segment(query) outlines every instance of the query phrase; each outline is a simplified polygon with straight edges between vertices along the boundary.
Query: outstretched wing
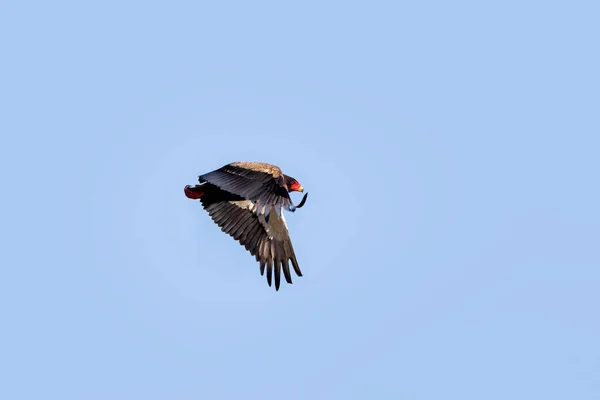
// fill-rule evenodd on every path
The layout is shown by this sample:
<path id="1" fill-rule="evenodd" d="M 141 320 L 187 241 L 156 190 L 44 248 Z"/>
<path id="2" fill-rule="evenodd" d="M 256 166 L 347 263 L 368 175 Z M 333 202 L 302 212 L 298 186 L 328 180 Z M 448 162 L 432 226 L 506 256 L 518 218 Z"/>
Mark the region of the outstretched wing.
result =
<path id="1" fill-rule="evenodd" d="M 268 215 L 271 207 L 288 209 L 292 204 L 288 191 L 285 186 L 284 178 L 283 174 L 279 168 L 268 164 L 244 162 L 236 162 L 224 166 L 214 171 L 199 176 L 199 183 L 209 182 L 226 191 L 235 194 L 259 204 L 258 209 L 262 211 L 261 206 L 265 208 L 264 212 Z"/>
<path id="2" fill-rule="evenodd" d="M 267 271 L 267 282 L 271 287 L 273 272 L 275 280 L 275 289 L 279 289 L 282 269 L 286 281 L 291 284 L 292 280 L 289 265 L 290 261 L 296 274 L 302 276 L 293 248 L 285 220 L 282 212 L 271 214 L 267 221 L 264 212 L 257 211 L 256 206 L 253 202 L 219 189 L 214 185 L 208 183 L 203 186 L 204 195 L 200 199 L 204 208 L 208 213 L 213 221 L 220 227 L 222 231 L 228 234 L 236 240 L 252 254 L 260 264 L 261 276 Z"/>

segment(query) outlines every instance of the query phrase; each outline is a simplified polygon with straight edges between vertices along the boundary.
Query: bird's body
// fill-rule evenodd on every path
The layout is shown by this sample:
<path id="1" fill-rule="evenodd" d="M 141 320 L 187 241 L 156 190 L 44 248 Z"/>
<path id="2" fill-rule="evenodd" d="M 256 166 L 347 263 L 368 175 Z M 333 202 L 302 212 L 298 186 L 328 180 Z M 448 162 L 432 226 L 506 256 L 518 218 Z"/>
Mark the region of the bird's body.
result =
<path id="1" fill-rule="evenodd" d="M 298 207 L 294 206 L 289 195 L 291 191 L 303 191 L 302 186 L 293 178 L 284 174 L 279 167 L 267 163 L 251 162 L 234 162 L 208 173 L 199 176 L 199 185 L 185 187 L 185 193 L 188 198 L 199 199 L 213 221 L 226 233 L 233 237 L 253 255 L 260 264 L 261 276 L 267 271 L 267 281 L 270 287 L 274 271 L 275 287 L 277 291 L 280 285 L 281 269 L 287 282 L 292 284 L 289 261 L 298 276 L 302 276 L 291 242 L 283 210 L 293 211 L 303 205 L 306 199 L 306 194 Z"/>

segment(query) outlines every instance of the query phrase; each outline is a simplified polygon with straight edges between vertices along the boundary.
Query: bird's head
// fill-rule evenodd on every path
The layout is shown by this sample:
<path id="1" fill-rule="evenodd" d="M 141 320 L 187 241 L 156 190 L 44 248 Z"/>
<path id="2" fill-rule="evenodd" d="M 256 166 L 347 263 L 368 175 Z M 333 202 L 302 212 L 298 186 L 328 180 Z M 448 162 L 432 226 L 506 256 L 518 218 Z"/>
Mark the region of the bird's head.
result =
<path id="1" fill-rule="evenodd" d="M 293 191 L 303 192 L 304 190 L 303 188 L 298 181 L 294 181 L 290 187 L 290 190 Z"/>
<path id="2" fill-rule="evenodd" d="M 304 190 L 301 184 L 294 178 L 286 175 L 285 177 L 286 185 L 288 189 L 289 192 L 295 191 L 299 192 L 303 192 Z"/>

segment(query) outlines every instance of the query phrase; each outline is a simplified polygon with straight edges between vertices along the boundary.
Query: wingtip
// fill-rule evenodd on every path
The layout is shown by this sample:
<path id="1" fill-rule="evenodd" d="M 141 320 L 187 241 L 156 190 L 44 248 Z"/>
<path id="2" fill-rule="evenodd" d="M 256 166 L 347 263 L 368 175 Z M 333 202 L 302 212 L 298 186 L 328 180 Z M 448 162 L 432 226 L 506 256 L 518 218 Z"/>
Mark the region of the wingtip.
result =
<path id="1" fill-rule="evenodd" d="M 301 201 L 296 207 L 298 209 L 303 207 L 306 202 L 308 194 L 309 193 L 305 193 Z"/>

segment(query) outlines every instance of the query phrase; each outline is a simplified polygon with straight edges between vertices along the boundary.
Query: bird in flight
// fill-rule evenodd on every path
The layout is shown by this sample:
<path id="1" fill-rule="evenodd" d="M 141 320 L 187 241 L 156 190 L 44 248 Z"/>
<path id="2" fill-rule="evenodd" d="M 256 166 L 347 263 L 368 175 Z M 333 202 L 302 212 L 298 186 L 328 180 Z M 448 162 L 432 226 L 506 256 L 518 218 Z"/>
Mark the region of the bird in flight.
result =
<path id="1" fill-rule="evenodd" d="M 187 185 L 184 189 L 185 194 L 189 199 L 199 200 L 211 218 L 223 231 L 231 236 L 249 251 L 260 264 L 260 271 L 263 276 L 266 268 L 268 285 L 272 286 L 272 278 L 274 274 L 275 290 L 279 291 L 282 269 L 286 282 L 292 283 L 289 261 L 298 276 L 302 276 L 294 251 L 283 212 L 285 210 L 293 212 L 304 205 L 307 197 L 307 192 L 298 205 L 294 207 L 289 192 L 304 192 L 303 188 L 297 180 L 283 173 L 279 167 L 270 164 L 257 162 L 233 162 L 213 171 L 199 176 L 199 184 L 194 186 Z"/>

